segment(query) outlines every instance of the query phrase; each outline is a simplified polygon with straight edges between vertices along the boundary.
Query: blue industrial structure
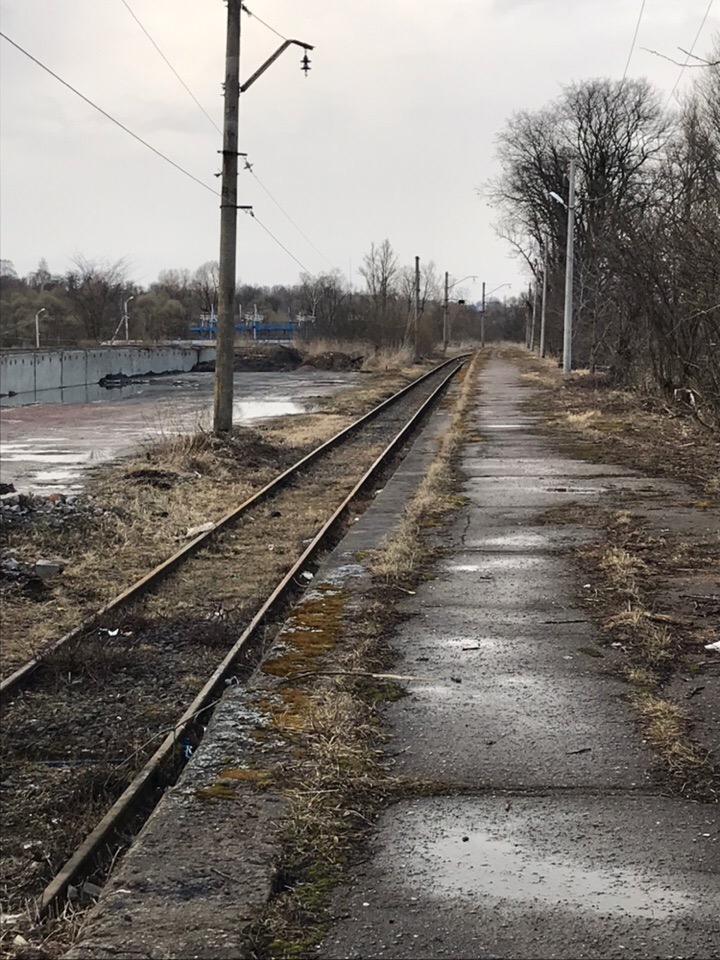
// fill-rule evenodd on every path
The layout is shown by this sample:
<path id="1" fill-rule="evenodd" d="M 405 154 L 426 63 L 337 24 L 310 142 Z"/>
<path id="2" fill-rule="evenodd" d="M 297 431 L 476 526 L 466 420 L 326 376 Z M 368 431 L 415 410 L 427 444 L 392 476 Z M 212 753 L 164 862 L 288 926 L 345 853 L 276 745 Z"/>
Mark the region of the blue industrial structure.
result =
<path id="1" fill-rule="evenodd" d="M 294 340 L 296 334 L 303 324 L 314 321 L 314 317 L 298 315 L 295 319 L 289 316 L 284 322 L 268 323 L 255 309 L 252 313 L 245 313 L 235 324 L 235 330 L 238 335 L 244 336 L 256 341 L 275 342 L 289 342 Z M 210 313 L 201 314 L 198 323 L 190 327 L 190 331 L 201 340 L 216 340 L 218 317 L 211 309 Z"/>

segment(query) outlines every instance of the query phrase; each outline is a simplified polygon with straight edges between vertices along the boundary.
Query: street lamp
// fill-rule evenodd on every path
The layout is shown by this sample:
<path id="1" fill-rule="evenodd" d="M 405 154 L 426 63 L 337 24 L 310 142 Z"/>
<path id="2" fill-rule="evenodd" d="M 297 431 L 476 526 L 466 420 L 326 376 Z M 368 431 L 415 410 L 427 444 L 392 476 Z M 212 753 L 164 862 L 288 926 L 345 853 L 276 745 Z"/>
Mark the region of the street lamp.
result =
<path id="1" fill-rule="evenodd" d="M 567 234 L 566 257 L 565 294 L 563 336 L 563 373 L 570 374 L 572 366 L 572 326 L 573 292 L 574 244 L 575 192 L 576 161 L 573 157 L 570 161 L 569 174 L 569 191 L 567 204 L 563 198 L 553 191 L 549 193 L 550 197 L 567 208 Z"/>
<path id="2" fill-rule="evenodd" d="M 132 295 L 124 301 L 123 310 L 123 320 L 125 327 L 125 335 L 126 343 L 129 342 L 129 322 L 128 305 L 131 300 L 134 299 L 134 295 Z"/>
<path id="3" fill-rule="evenodd" d="M 448 341 L 448 319 L 449 297 L 449 291 L 459 284 L 468 279 L 477 280 L 477 275 L 469 275 L 462 278 L 449 285 L 449 274 L 446 270 L 445 275 L 443 312 L 443 352 L 446 352 Z"/>
<path id="4" fill-rule="evenodd" d="M 36 349 L 39 349 L 40 345 L 39 320 L 40 315 L 45 312 L 46 312 L 46 308 L 42 308 L 35 314 L 35 325 L 36 345 Z"/>
<path id="5" fill-rule="evenodd" d="M 482 298 L 481 321 L 481 347 L 485 348 L 485 319 L 486 299 L 485 282 L 482 283 Z M 498 290 L 504 287 L 511 287 L 511 283 L 507 282 L 499 285 L 492 290 L 486 295 L 488 297 Z"/>

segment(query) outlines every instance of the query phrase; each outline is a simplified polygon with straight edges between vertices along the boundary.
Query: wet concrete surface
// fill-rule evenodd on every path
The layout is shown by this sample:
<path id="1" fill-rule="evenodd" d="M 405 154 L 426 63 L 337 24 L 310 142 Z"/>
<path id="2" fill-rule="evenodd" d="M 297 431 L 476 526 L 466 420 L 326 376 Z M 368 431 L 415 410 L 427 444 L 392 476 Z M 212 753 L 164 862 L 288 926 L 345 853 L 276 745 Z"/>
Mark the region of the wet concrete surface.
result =
<path id="1" fill-rule="evenodd" d="M 466 446 L 463 463 L 469 504 L 446 538 L 446 557 L 432 577 L 401 603 L 405 619 L 394 638 L 397 672 L 423 676 L 404 698 L 385 707 L 392 773 L 442 795 L 402 801 L 383 814 L 367 858 L 333 899 L 335 921 L 318 954 L 328 958 L 421 958 L 720 957 L 720 916 L 717 909 L 720 810 L 666 797 L 657 758 L 642 736 L 628 701 L 628 687 L 617 676 L 614 650 L 598 646 L 597 630 L 579 596 L 587 588 L 565 551 L 593 537 L 593 511 L 603 505 L 631 502 L 668 519 L 668 503 L 683 503 L 691 495 L 681 485 L 645 477 L 630 469 L 561 457 L 522 406 L 529 395 L 514 366 L 492 359 L 484 369 L 474 427 L 483 440 Z"/>
<path id="2" fill-rule="evenodd" d="M 210 427 L 212 419 L 214 377 L 213 373 L 190 373 L 149 379 L 144 383 L 108 390 L 95 386 L 86 389 L 101 392 L 90 401 L 81 394 L 81 401 L 56 402 L 51 399 L 25 406 L 3 406 L 0 410 L 0 479 L 23 493 L 72 493 L 82 489 L 87 470 L 111 459 L 130 453 L 144 443 L 161 437 Z M 236 373 L 234 380 L 234 419 L 236 423 L 249 423 L 262 418 L 291 415 L 312 409 L 313 398 L 328 395 L 355 381 L 358 374 L 308 371 L 300 373 Z"/>
<path id="3" fill-rule="evenodd" d="M 322 945 L 322 958 L 515 958 L 718 957 L 720 928 L 716 910 L 718 833 L 716 811 L 663 797 L 543 793 L 529 797 L 492 793 L 478 797 L 438 798 L 404 801 L 385 814 L 376 834 L 376 856 L 358 869 L 336 905 L 343 917 Z"/>
<path id="4" fill-rule="evenodd" d="M 614 670 L 613 651 L 603 648 L 576 591 L 584 586 L 563 551 L 594 536 L 583 516 L 611 493 L 584 500 L 555 490 L 552 506 L 569 505 L 573 522 L 547 522 L 546 480 L 566 488 L 572 476 L 584 484 L 639 480 L 633 471 L 563 459 L 532 432 L 484 431 L 485 420 L 511 424 L 526 393 L 519 387 L 515 368 L 492 361 L 484 372 L 478 426 L 488 439 L 465 450 L 467 473 L 482 479 L 485 458 L 496 478 L 525 476 L 537 494 L 510 493 L 500 507 L 482 501 L 488 486 L 465 490 L 471 500 L 445 539 L 446 554 L 433 577 L 399 602 L 406 619 L 392 638 L 398 656 L 394 671 L 423 678 L 408 685 L 408 696 L 385 707 L 389 772 L 438 794 L 402 800 L 381 814 L 361 862 L 352 865 L 349 882 L 332 897 L 333 922 L 316 955 L 325 958 L 656 958 L 719 958 L 718 879 L 718 809 L 665 796 L 653 753 L 643 741 Z M 195 799 L 197 789 L 214 783 L 223 765 L 255 765 L 247 749 L 247 695 L 231 687 L 219 706 L 203 744 L 140 835 L 102 895 L 70 957 L 238 957 L 244 926 L 269 897 L 271 876 L 262 858 L 280 858 L 281 789 L 269 788 L 247 808 L 219 805 L 207 812 Z M 394 476 L 316 574 L 314 582 L 342 588 L 349 611 L 370 584 L 365 558 L 392 530 L 433 455 L 448 415 L 438 410 Z"/>

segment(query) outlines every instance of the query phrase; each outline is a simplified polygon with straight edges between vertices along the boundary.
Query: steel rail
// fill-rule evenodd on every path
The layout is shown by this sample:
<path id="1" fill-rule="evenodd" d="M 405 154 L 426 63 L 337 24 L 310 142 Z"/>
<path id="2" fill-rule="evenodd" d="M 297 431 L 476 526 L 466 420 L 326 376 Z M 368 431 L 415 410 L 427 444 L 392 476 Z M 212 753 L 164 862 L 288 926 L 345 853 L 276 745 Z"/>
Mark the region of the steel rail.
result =
<path id="1" fill-rule="evenodd" d="M 174 728 L 117 800 L 44 890 L 39 906 L 39 916 L 44 917 L 56 902 L 65 895 L 69 885 L 92 860 L 100 849 L 137 810 L 150 790 L 158 784 L 163 766 L 176 752 L 176 745 L 198 722 L 199 715 L 214 706 L 226 678 L 239 652 L 251 639 L 259 628 L 279 610 L 291 589 L 296 578 L 318 553 L 357 497 L 381 469 L 440 395 L 448 383 L 462 367 L 465 357 L 450 360 L 456 365 L 393 438 L 331 516 L 278 584 L 178 721 Z"/>
<path id="2" fill-rule="evenodd" d="M 331 449 L 339 445 L 352 434 L 445 367 L 465 360 L 468 355 L 462 355 L 441 363 L 388 398 L 293 464 L 245 501 L 220 518 L 211 529 L 200 534 L 163 561 L 89 616 L 85 621 L 59 638 L 0 682 L 0 704 L 19 687 L 44 661 L 46 657 L 74 639 L 94 628 L 105 615 L 140 595 L 159 582 L 161 578 L 173 570 L 219 532 L 229 526 L 243 514 L 274 493 L 305 467 Z"/>

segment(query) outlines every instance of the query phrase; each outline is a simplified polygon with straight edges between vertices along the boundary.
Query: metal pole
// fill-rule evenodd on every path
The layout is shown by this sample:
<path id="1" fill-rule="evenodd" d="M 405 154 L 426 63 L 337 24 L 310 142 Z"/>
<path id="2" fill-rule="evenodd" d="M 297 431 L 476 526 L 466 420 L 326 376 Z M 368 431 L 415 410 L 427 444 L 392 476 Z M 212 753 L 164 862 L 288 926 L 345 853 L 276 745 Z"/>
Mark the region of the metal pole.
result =
<path id="1" fill-rule="evenodd" d="M 534 352 L 537 310 L 538 290 L 537 278 L 535 278 L 533 282 L 533 291 L 532 314 L 529 343 L 529 348 L 531 352 Z"/>
<path id="2" fill-rule="evenodd" d="M 45 308 L 42 308 L 35 314 L 35 323 L 36 345 L 36 349 L 40 349 L 39 317 L 41 313 L 47 312 Z"/>
<path id="3" fill-rule="evenodd" d="M 414 308 L 414 357 L 416 363 L 419 359 L 418 342 L 418 335 L 420 304 L 420 256 L 415 256 L 415 285 Z"/>
<path id="4" fill-rule="evenodd" d="M 481 347 L 485 348 L 485 320 L 486 298 L 486 284 L 483 280 L 482 287 L 482 298 L 481 321 Z"/>
<path id="5" fill-rule="evenodd" d="M 541 358 L 545 356 L 546 311 L 547 289 L 548 253 L 548 239 L 546 236 L 544 246 L 543 280 L 542 285 L 541 319 L 539 352 Z"/>
<path id="6" fill-rule="evenodd" d="M 214 408 L 214 433 L 229 433 L 232 429 L 234 338 L 234 304 L 236 277 L 238 142 L 240 33 L 241 25 L 241 0 L 227 0 L 227 22 L 222 165 L 218 312 Z"/>
<path id="7" fill-rule="evenodd" d="M 564 314 L 563 347 L 563 374 L 570 374 L 572 367 L 572 335 L 573 291 L 574 243 L 575 191 L 575 182 L 576 162 L 574 158 L 570 160 L 566 257 L 565 297 Z"/>
<path id="8" fill-rule="evenodd" d="M 444 281 L 444 292 L 443 315 L 443 332 L 442 336 L 443 342 L 443 353 L 446 352 L 448 341 L 448 309 L 449 287 L 449 275 L 446 270 Z"/>

